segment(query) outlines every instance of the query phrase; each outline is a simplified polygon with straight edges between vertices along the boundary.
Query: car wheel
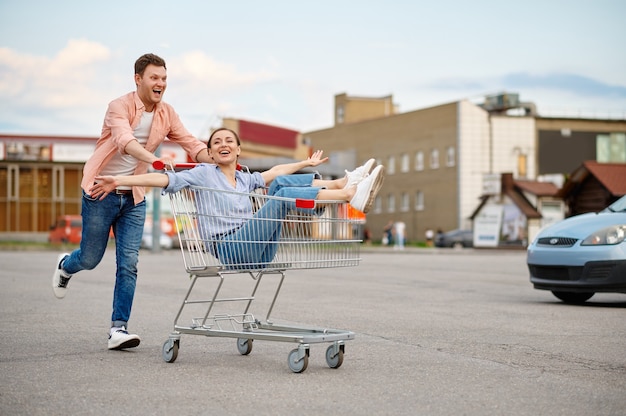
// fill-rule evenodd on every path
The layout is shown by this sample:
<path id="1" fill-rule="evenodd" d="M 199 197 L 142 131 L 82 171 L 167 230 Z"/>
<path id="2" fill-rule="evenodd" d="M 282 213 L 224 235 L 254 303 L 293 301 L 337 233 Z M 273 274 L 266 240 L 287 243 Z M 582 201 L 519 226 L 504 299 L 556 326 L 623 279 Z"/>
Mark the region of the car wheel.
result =
<path id="1" fill-rule="evenodd" d="M 583 293 L 576 292 L 572 292 L 552 291 L 553 295 L 559 299 L 566 303 L 573 304 L 581 304 L 591 298 L 595 293 L 593 292 L 581 292 Z"/>

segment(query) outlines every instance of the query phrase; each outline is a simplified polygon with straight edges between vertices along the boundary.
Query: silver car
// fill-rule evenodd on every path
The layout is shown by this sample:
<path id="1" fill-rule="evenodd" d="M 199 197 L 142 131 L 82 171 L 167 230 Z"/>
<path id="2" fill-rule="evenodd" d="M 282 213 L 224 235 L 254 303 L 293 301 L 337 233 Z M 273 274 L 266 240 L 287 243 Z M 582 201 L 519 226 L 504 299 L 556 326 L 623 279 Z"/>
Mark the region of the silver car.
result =
<path id="1" fill-rule="evenodd" d="M 558 298 L 567 303 L 584 303 L 597 292 L 626 293 L 626 195 L 599 213 L 587 213 L 565 219 L 542 230 L 527 249 L 527 263 L 530 274 L 530 279 L 535 289 L 550 290 Z"/>

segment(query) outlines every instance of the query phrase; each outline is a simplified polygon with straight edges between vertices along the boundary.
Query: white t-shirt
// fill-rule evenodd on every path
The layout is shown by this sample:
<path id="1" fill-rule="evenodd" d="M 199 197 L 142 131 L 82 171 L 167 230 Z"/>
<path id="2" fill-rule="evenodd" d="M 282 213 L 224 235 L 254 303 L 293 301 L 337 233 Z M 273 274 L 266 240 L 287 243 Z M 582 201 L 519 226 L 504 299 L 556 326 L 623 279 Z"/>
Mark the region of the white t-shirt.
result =
<path id="1" fill-rule="evenodd" d="M 133 175 L 139 161 L 132 156 L 127 154 L 118 153 L 115 154 L 103 168 L 100 173 L 100 175 L 111 175 L 115 176 L 119 175 L 128 176 Z M 140 122 L 133 132 L 134 136 L 142 146 L 146 144 L 148 139 L 152 123 L 154 112 L 147 112 L 143 111 Z M 132 189 L 128 186 L 121 186 L 117 189 Z"/>

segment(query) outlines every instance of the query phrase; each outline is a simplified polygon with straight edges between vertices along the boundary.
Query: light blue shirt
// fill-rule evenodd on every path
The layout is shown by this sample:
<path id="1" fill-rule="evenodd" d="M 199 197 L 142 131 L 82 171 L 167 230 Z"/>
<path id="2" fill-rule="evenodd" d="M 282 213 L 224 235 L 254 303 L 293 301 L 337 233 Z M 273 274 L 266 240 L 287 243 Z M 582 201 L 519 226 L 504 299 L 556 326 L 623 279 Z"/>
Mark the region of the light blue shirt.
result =
<path id="1" fill-rule="evenodd" d="M 169 185 L 163 189 L 163 193 L 174 193 L 184 188 L 192 186 L 214 189 L 216 191 L 204 190 L 198 190 L 196 194 L 196 205 L 200 220 L 200 232 L 203 237 L 208 239 L 228 233 L 240 227 L 253 216 L 253 211 L 250 198 L 247 194 L 258 188 L 266 186 L 260 172 L 249 173 L 240 171 L 235 172 L 236 184 L 234 189 L 217 165 L 202 163 L 192 169 L 176 172 L 166 172 L 169 179 Z"/>

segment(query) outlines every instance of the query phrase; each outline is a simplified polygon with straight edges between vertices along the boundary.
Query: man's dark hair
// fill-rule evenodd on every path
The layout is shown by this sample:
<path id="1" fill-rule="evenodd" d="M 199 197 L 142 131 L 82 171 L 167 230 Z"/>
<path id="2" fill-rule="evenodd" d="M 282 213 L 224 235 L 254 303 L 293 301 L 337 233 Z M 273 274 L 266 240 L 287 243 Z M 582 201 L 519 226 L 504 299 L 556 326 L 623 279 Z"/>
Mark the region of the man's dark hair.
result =
<path id="1" fill-rule="evenodd" d="M 135 69 L 135 74 L 142 76 L 147 66 L 150 64 L 161 67 L 161 66 L 167 69 L 165 61 L 160 57 L 154 54 L 148 53 L 150 54 L 145 54 L 138 58 L 134 65 Z"/>

